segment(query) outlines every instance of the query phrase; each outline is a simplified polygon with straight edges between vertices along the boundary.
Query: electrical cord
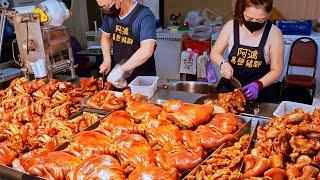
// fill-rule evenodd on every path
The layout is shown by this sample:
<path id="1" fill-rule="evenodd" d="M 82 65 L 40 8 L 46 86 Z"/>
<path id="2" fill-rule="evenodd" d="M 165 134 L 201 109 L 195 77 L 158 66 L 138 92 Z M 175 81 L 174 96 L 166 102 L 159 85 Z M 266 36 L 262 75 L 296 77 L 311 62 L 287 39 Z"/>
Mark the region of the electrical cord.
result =
<path id="1" fill-rule="evenodd" d="M 22 67 L 22 62 L 19 60 L 21 59 L 17 60 L 16 59 L 15 52 L 14 43 L 17 43 L 17 39 L 16 39 L 12 41 L 12 53 L 14 62 L 21 67 Z"/>

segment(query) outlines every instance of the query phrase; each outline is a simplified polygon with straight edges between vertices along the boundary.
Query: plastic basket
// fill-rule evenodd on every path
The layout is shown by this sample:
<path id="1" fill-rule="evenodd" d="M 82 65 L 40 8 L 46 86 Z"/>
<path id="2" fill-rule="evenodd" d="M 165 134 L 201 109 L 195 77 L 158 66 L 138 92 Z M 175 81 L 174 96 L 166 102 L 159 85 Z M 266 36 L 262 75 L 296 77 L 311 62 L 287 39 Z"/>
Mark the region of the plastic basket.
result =
<path id="1" fill-rule="evenodd" d="M 312 21 L 310 20 L 303 20 L 295 21 L 291 20 L 289 21 L 283 20 L 277 22 L 277 25 L 284 35 L 305 35 L 307 36 L 311 35 L 312 29 Z"/>
<path id="2" fill-rule="evenodd" d="M 313 114 L 314 110 L 315 112 L 315 107 L 310 105 L 299 103 L 288 101 L 285 101 L 281 102 L 277 109 L 274 111 L 273 115 L 277 117 L 285 115 L 291 113 L 295 111 L 295 109 L 300 108 L 305 112 L 312 114 Z"/>

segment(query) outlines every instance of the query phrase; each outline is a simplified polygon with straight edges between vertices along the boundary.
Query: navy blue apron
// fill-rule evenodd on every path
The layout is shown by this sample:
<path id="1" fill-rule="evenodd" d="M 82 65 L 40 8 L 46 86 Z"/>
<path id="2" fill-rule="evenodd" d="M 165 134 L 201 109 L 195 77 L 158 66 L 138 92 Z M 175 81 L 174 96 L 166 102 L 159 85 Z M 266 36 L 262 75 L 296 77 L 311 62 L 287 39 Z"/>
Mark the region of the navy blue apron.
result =
<path id="1" fill-rule="evenodd" d="M 248 84 L 255 81 L 260 79 L 270 71 L 270 65 L 266 64 L 264 53 L 264 48 L 266 44 L 272 25 L 271 21 L 267 21 L 263 34 L 258 47 L 253 47 L 242 45 L 241 46 L 240 41 L 239 22 L 235 20 L 234 23 L 234 44 L 228 58 L 229 62 L 234 70 L 234 77 L 239 80 L 243 87 Z M 266 101 L 273 102 L 275 97 L 275 89 L 273 84 L 271 86 L 264 88 L 259 94 L 257 101 Z M 230 92 L 234 90 L 234 88 L 229 80 L 222 77 L 218 85 L 218 92 Z"/>
<path id="2" fill-rule="evenodd" d="M 121 62 L 124 62 L 130 58 L 140 47 L 140 34 L 135 40 L 133 32 L 133 24 L 137 17 L 145 7 L 141 5 L 137 5 L 139 6 L 131 13 L 133 13 L 130 19 L 127 24 L 121 23 L 119 17 L 114 18 L 111 28 L 113 48 L 113 56 L 112 67 Z M 156 76 L 155 61 L 153 54 L 145 63 L 138 67 L 134 69 L 134 70 L 129 78 L 126 79 L 129 84 L 135 77 L 140 76 Z"/>

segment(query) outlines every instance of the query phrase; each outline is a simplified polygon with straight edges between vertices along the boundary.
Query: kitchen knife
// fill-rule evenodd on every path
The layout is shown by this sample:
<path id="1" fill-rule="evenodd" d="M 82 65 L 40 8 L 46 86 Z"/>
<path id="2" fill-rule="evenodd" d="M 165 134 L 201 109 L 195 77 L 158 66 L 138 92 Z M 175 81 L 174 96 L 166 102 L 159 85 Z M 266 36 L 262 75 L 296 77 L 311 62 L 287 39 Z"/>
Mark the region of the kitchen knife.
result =
<path id="1" fill-rule="evenodd" d="M 105 81 L 105 73 L 103 71 L 102 76 L 102 89 L 104 89 Z"/>
<path id="2" fill-rule="evenodd" d="M 242 90 L 242 86 L 240 82 L 233 76 L 232 77 L 230 80 L 231 80 L 231 83 L 235 88 L 240 89 Z"/>

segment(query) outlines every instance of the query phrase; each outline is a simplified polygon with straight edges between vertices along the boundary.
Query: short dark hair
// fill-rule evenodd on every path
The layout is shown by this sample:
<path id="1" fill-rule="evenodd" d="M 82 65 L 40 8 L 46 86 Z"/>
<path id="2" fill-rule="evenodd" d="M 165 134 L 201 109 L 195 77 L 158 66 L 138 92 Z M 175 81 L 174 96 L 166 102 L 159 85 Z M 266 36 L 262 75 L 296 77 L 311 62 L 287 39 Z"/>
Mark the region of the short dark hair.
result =
<path id="1" fill-rule="evenodd" d="M 237 0 L 235 5 L 234 14 L 234 19 L 239 21 L 240 24 L 243 24 L 244 17 L 243 13 L 248 5 L 251 4 L 257 6 L 263 6 L 266 11 L 266 12 L 270 13 L 272 10 L 273 4 L 273 0 Z"/>

